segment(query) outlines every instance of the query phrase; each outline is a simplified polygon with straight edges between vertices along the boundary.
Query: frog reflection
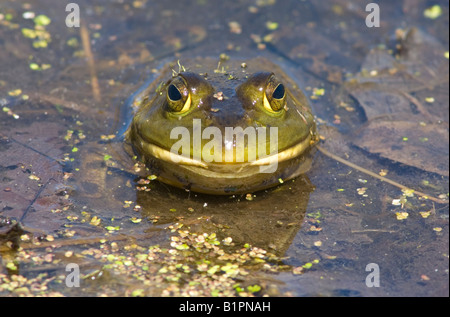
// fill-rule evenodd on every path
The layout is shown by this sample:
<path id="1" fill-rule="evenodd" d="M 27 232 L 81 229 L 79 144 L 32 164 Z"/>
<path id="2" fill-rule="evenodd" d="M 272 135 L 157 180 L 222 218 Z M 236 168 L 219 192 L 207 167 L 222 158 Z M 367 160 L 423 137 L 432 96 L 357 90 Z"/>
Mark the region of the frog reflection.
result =
<path id="1" fill-rule="evenodd" d="M 278 187 L 247 195 L 225 196 L 216 196 L 188 193 L 183 190 L 171 188 L 156 182 L 151 183 L 151 192 L 138 191 L 136 202 L 141 208 L 141 217 L 151 219 L 158 219 L 156 225 L 165 227 L 169 224 L 179 223 L 183 224 L 182 230 L 199 233 L 215 233 L 220 241 L 230 236 L 237 247 L 241 247 L 246 243 L 263 249 L 280 256 L 284 254 L 291 244 L 302 223 L 308 203 L 310 194 L 314 189 L 308 178 L 303 175 Z"/>

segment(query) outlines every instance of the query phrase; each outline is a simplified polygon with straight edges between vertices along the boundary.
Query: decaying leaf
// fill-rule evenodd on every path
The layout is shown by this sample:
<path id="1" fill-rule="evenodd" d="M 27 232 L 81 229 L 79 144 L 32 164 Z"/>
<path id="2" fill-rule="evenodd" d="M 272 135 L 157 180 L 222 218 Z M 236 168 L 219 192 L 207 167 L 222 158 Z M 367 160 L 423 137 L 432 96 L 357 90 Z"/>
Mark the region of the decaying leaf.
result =
<path id="1" fill-rule="evenodd" d="M 0 209 L 2 216 L 14 218 L 18 220 L 22 218 L 22 224 L 47 232 L 51 232 L 61 227 L 65 221 L 64 215 L 57 216 L 50 210 L 60 208 L 68 202 L 61 193 L 64 189 L 62 182 L 62 167 L 57 160 L 62 157 L 62 149 L 64 145 L 60 136 L 65 127 L 60 124 L 51 122 L 42 123 L 34 122 L 28 126 L 16 126 L 0 144 L 0 176 L 2 180 L 2 190 L 0 190 Z"/>
<path id="2" fill-rule="evenodd" d="M 448 85 L 448 60 L 444 56 L 445 48 L 433 37 L 413 28 L 407 32 L 397 31 L 398 42 L 395 53 L 384 48 L 373 49 L 368 55 L 361 68 L 360 72 L 346 84 L 346 88 L 350 95 L 358 101 L 366 116 L 368 123 L 354 133 L 353 144 L 371 153 L 380 155 L 382 157 L 427 171 L 449 176 L 449 151 L 448 122 L 446 118 L 448 114 L 448 88 L 442 88 Z"/>
<path id="3" fill-rule="evenodd" d="M 409 120 L 418 121 L 429 118 L 430 116 L 427 110 L 413 97 L 399 90 L 386 88 L 374 83 L 364 83 L 358 85 L 350 90 L 350 94 L 356 99 L 357 99 L 361 107 L 363 108 L 367 118 L 369 120 L 382 116 L 395 115 L 401 115 L 403 120 L 405 120 L 407 116 Z"/>
<path id="4" fill-rule="evenodd" d="M 447 124 L 427 124 L 425 125 L 414 122 L 402 121 L 396 121 L 374 120 L 369 123 L 353 141 L 354 144 L 374 154 L 378 154 L 382 157 L 424 170 L 446 176 L 449 176 L 449 132 Z"/>

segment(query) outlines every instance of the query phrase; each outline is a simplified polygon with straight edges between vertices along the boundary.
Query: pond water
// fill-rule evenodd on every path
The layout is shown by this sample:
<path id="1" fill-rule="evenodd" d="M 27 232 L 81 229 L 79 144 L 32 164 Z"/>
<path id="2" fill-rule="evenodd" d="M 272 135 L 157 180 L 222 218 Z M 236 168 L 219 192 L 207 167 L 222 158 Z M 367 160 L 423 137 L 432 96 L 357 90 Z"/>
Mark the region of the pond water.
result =
<path id="1" fill-rule="evenodd" d="M 81 16 L 80 27 L 66 27 L 66 2 L 45 0 L 26 1 L 0 1 L 0 211 L 0 296 L 104 296 L 448 296 L 448 191 L 448 111 L 448 1 L 379 1 L 380 27 L 366 26 L 367 9 L 360 1 L 334 0 L 329 2 L 264 0 L 223 2 L 206 0 L 169 2 L 141 0 L 131 1 L 77 1 Z M 430 200 L 374 178 L 316 151 L 310 172 L 271 189 L 242 195 L 220 196 L 198 194 L 160 183 L 152 172 L 139 165 L 124 151 L 122 141 L 115 136 L 129 116 L 130 97 L 146 82 L 153 82 L 165 64 L 200 57 L 218 58 L 222 54 L 238 59 L 262 56 L 279 65 L 305 91 L 317 120 L 323 148 L 360 166 L 435 198 Z"/>

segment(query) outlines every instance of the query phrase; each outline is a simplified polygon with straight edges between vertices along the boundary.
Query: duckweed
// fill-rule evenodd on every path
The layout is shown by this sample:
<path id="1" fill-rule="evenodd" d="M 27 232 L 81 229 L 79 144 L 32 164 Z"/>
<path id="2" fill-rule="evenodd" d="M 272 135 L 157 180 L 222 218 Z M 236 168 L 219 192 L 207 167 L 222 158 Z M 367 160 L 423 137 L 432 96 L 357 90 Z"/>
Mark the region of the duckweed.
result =
<path id="1" fill-rule="evenodd" d="M 432 7 L 425 9 L 424 14 L 425 17 L 431 19 L 436 19 L 442 15 L 442 10 L 440 6 L 438 5 L 433 5 Z"/>
<path id="2" fill-rule="evenodd" d="M 168 247 L 156 245 L 145 247 L 129 242 L 111 241 L 113 233 L 119 230 L 119 226 L 105 226 L 110 233 L 103 241 L 98 241 L 97 247 L 91 247 L 78 252 L 71 248 L 64 250 L 57 246 L 59 239 L 68 236 L 67 231 L 58 236 L 47 236 L 46 240 L 53 244 L 45 247 L 47 252 L 43 255 L 35 250 L 20 250 L 15 259 L 7 263 L 7 268 L 11 270 L 17 268 L 17 263 L 30 267 L 39 267 L 47 264 L 64 269 L 64 262 L 73 262 L 75 258 L 89 263 L 90 259 L 102 263 L 100 268 L 84 273 L 81 277 L 81 283 L 90 283 L 100 278 L 104 279 L 111 275 L 120 280 L 118 288 L 110 289 L 106 286 L 104 295 L 148 296 L 260 296 L 265 294 L 265 285 L 253 282 L 265 272 L 277 272 L 287 268 L 279 264 L 282 260 L 266 250 L 249 244 L 235 245 L 231 237 L 219 238 L 215 232 L 191 232 L 180 223 L 169 226 L 165 229 L 172 233 Z M 8 282 L 0 290 L 1 295 L 3 291 L 26 296 L 33 296 L 45 294 L 52 296 L 66 295 L 67 287 L 61 292 L 48 292 L 48 288 L 50 284 L 53 290 L 64 286 L 65 275 L 55 276 L 41 275 L 39 283 L 46 291 L 29 288 L 30 278 L 20 277 L 25 282 L 12 284 Z M 100 220 L 96 216 L 92 217 L 86 213 L 87 220 L 93 224 Z M 36 238 L 27 236 L 27 243 L 37 243 Z M 8 281 L 8 277 L 0 273 L 0 282 Z M 248 283 L 252 279 L 252 284 Z"/>

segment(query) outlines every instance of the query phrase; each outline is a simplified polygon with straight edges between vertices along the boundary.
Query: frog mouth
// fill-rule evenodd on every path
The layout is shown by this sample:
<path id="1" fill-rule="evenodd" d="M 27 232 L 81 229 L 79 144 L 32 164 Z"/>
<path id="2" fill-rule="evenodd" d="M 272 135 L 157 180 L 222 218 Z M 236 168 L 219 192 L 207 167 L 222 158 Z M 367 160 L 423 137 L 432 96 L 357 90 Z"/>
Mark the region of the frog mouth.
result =
<path id="1" fill-rule="evenodd" d="M 212 173 L 218 173 L 224 176 L 230 173 L 230 177 L 234 177 L 245 169 L 275 165 L 280 163 L 297 157 L 306 152 L 310 148 L 317 143 L 318 139 L 310 134 L 308 134 L 302 141 L 280 152 L 265 156 L 249 162 L 215 162 L 209 163 L 182 155 L 165 149 L 155 144 L 143 141 L 140 145 L 142 152 L 152 157 L 166 162 L 188 167 L 193 167 L 203 169 Z"/>

